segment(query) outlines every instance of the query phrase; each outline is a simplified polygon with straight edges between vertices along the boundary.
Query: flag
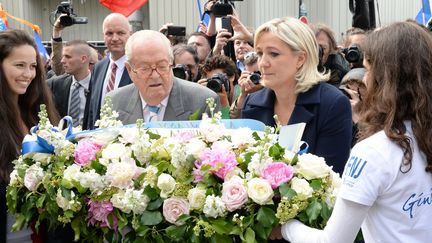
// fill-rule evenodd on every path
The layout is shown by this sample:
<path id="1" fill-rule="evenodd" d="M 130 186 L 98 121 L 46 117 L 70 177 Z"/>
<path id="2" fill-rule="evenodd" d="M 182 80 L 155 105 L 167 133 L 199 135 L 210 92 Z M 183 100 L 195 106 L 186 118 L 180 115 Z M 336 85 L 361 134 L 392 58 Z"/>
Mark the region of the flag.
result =
<path id="1" fill-rule="evenodd" d="M 430 0 L 422 0 L 422 7 L 416 17 L 416 22 L 425 26 L 427 26 L 429 22 L 430 22 L 432 17 L 431 13 Z"/>
<path id="2" fill-rule="evenodd" d="M 40 55 L 46 60 L 48 60 L 50 58 L 48 53 L 43 44 L 39 35 L 37 31 L 34 31 L 34 38 L 37 45 L 37 48 Z"/>
<path id="3" fill-rule="evenodd" d="M 197 0 L 197 4 L 200 18 L 200 22 L 201 22 L 207 26 L 208 27 L 210 20 L 210 15 L 206 13 L 203 14 L 202 12 L 200 0 Z M 197 30 L 195 31 L 199 32 L 200 26 L 198 23 Z"/>
<path id="4" fill-rule="evenodd" d="M 0 31 L 6 30 L 7 28 L 6 23 L 2 20 L 4 19 L 0 18 Z"/>
<path id="5" fill-rule="evenodd" d="M 99 0 L 99 2 L 113 12 L 120 13 L 127 17 L 130 15 L 143 5 L 147 3 L 149 1 L 147 0 Z"/>

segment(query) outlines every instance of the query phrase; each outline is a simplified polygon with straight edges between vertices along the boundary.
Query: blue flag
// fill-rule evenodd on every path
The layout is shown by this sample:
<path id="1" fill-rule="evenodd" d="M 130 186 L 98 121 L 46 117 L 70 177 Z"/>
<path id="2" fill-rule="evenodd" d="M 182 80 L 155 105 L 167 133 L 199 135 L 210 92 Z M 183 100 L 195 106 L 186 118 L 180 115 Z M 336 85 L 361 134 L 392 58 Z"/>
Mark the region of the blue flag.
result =
<path id="1" fill-rule="evenodd" d="M 2 18 L 0 18 L 0 31 L 6 30 L 7 28 L 7 27 Z"/>
<path id="2" fill-rule="evenodd" d="M 43 44 L 39 35 L 35 30 L 34 32 L 34 38 L 37 45 L 38 50 L 41 56 L 46 60 L 48 60 L 49 59 L 49 55 Z"/>
<path id="3" fill-rule="evenodd" d="M 197 0 L 197 4 L 199 12 L 200 19 L 200 23 L 202 21 L 208 28 L 209 21 L 210 23 L 210 18 L 209 14 L 205 13 L 203 14 L 202 12 L 200 0 Z M 199 24 L 196 31 L 199 32 Z"/>
<path id="4" fill-rule="evenodd" d="M 425 26 L 427 26 L 430 21 L 432 17 L 431 13 L 430 0 L 422 0 L 422 7 L 416 17 L 416 22 Z"/>

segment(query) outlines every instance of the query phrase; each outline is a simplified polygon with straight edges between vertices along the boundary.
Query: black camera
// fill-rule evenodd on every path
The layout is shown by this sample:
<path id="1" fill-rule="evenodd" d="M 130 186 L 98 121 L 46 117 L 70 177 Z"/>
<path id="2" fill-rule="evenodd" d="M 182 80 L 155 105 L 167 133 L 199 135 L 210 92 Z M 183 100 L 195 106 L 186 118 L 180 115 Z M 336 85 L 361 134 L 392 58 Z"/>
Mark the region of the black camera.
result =
<path id="1" fill-rule="evenodd" d="M 350 63 L 358 63 L 362 61 L 363 57 L 363 55 L 360 48 L 357 44 L 353 44 L 348 48 L 344 48 L 341 52 L 345 55 L 345 59 Z"/>
<path id="2" fill-rule="evenodd" d="M 177 64 L 173 69 L 173 73 L 175 77 L 186 80 L 192 81 L 192 75 L 191 71 L 188 67 L 187 65 L 181 64 Z"/>
<path id="3" fill-rule="evenodd" d="M 261 74 L 260 71 L 256 71 L 254 72 L 249 76 L 251 77 L 249 77 L 252 82 L 252 83 L 256 85 L 260 83 L 261 78 Z"/>
<path id="4" fill-rule="evenodd" d="M 229 15 L 233 14 L 233 1 L 244 1 L 242 0 L 217 0 L 212 7 L 211 11 L 214 15 L 216 17 L 220 17 Z"/>
<path id="5" fill-rule="evenodd" d="M 77 16 L 74 12 L 70 2 L 66 1 L 62 2 L 57 6 L 56 15 L 65 14 L 67 14 L 65 16 L 61 16 L 60 19 L 60 23 L 63 27 L 70 26 L 76 24 L 87 24 L 88 22 L 88 18 L 86 17 L 77 17 Z"/>
<path id="6" fill-rule="evenodd" d="M 224 85 L 225 89 L 225 90 L 228 94 L 230 90 L 230 83 L 226 74 L 222 73 L 220 73 L 213 75 L 211 78 L 207 79 L 207 87 L 217 93 L 221 92 Z"/>

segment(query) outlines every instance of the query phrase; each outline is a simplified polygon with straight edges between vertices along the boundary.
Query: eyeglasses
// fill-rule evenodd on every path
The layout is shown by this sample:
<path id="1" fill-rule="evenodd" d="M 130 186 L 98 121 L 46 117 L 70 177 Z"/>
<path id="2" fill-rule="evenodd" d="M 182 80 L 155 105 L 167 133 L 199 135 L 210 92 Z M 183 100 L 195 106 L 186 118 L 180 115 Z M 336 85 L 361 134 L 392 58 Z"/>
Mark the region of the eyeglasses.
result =
<path id="1" fill-rule="evenodd" d="M 148 77 L 155 71 L 160 75 L 166 74 L 170 69 L 173 66 L 170 64 L 160 64 L 155 66 L 145 65 L 139 68 L 134 68 L 132 64 L 128 63 L 131 67 L 132 72 L 133 72 L 139 77 Z"/>

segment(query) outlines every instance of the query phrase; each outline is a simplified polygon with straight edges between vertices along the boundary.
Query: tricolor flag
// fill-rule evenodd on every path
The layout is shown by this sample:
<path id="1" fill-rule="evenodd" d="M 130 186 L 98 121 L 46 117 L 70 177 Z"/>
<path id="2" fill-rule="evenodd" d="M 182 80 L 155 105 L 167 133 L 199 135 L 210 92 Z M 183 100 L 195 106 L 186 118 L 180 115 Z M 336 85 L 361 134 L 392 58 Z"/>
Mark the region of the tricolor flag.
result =
<path id="1" fill-rule="evenodd" d="M 109 9 L 113 12 L 120 13 L 127 17 L 130 15 L 143 5 L 147 3 L 149 1 L 147 0 L 99 0 L 100 3 Z"/>
<path id="2" fill-rule="evenodd" d="M 40 37 L 37 31 L 34 31 L 34 38 L 37 45 L 38 51 L 42 57 L 46 60 L 48 60 L 50 57 L 42 42 Z"/>
<path id="3" fill-rule="evenodd" d="M 0 18 L 0 31 L 6 30 L 7 29 L 7 25 L 6 24 L 3 20 L 4 19 Z"/>

